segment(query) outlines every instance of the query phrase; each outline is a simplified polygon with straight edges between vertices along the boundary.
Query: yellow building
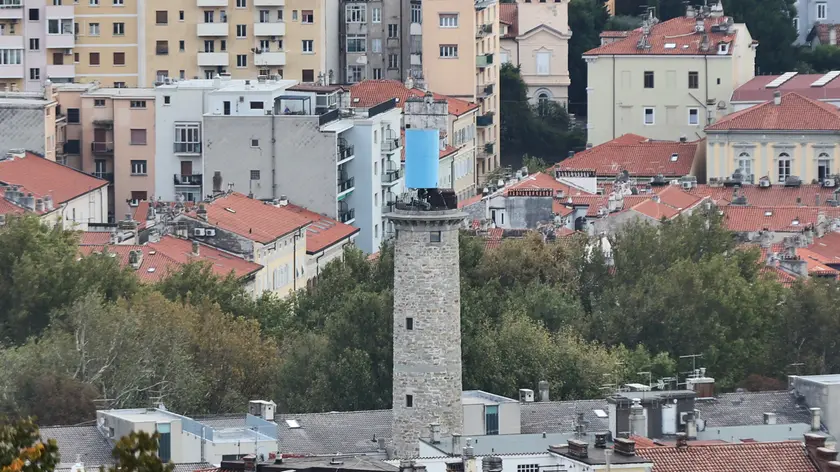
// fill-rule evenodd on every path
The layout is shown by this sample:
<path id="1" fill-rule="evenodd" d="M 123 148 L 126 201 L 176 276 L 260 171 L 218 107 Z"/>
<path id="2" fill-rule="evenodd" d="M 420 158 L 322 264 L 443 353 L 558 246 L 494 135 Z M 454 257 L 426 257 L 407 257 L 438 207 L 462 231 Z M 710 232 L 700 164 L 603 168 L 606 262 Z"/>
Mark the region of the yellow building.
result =
<path id="1" fill-rule="evenodd" d="M 477 103 L 480 108 L 476 121 L 477 131 L 477 146 L 475 174 L 479 183 L 483 183 L 486 174 L 499 167 L 499 24 L 498 3 L 494 0 L 475 2 L 471 0 L 425 0 L 422 4 L 423 33 L 422 38 L 422 61 L 423 79 L 427 88 L 441 94 Z"/>

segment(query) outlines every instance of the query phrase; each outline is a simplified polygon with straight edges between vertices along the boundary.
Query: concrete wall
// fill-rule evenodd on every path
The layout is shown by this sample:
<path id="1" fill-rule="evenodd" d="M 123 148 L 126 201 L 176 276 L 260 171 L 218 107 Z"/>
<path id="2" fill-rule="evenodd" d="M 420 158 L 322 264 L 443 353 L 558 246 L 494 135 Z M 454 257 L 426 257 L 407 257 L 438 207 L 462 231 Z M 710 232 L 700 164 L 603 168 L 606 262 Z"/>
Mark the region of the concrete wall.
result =
<path id="1" fill-rule="evenodd" d="M 549 98 L 561 103 L 567 102 L 570 82 L 568 67 L 568 44 L 571 34 L 568 24 L 568 2 L 559 2 L 543 3 L 518 0 L 518 31 L 521 36 L 518 43 L 516 58 L 521 66 L 522 77 L 528 87 L 528 96 L 534 104 L 541 93 L 547 94 Z M 538 52 L 550 52 L 550 69 L 548 75 L 541 75 L 537 73 L 536 56 Z M 547 27 L 538 31 L 529 32 L 541 26 Z"/>
<path id="2" fill-rule="evenodd" d="M 609 215 L 608 217 L 593 219 L 594 234 L 599 234 L 604 233 L 611 235 L 620 231 L 625 225 L 640 221 L 656 226 L 660 225 L 660 221 L 637 212 L 633 210 L 628 210 L 618 213 Z"/>
<path id="3" fill-rule="evenodd" d="M 821 408 L 821 422 L 827 427 L 830 432 L 840 431 L 840 384 L 823 383 L 815 379 L 806 378 L 802 377 L 790 376 L 789 380 L 796 393 L 805 397 L 805 403 L 812 408 L 816 407 Z M 818 379 L 821 376 L 813 376 Z"/>
<path id="4" fill-rule="evenodd" d="M 486 429 L 485 404 L 481 403 L 477 404 L 463 404 L 464 426 L 463 437 L 478 436 L 486 435 Z M 499 435 L 512 434 L 520 434 L 521 430 L 520 405 L 519 402 L 510 402 L 496 404 L 490 406 L 498 406 Z"/>
<path id="5" fill-rule="evenodd" d="M 44 106 L 24 106 L 1 104 L 0 109 L 0 155 L 4 155 L 11 149 L 25 149 L 45 156 L 46 146 L 45 125 L 46 119 Z"/>
<path id="6" fill-rule="evenodd" d="M 518 196 L 504 198 L 506 218 L 505 224 L 501 227 L 515 229 L 536 229 L 539 222 L 552 222 L 554 218 L 553 207 L 553 197 L 529 197 Z"/>
<path id="7" fill-rule="evenodd" d="M 808 34 L 815 23 L 835 24 L 840 23 L 840 10 L 836 2 L 821 0 L 797 0 L 795 4 L 799 26 L 796 44 L 804 44 Z M 827 18 L 822 20 L 817 19 L 817 3 L 825 3 L 827 8 Z"/>
<path id="8" fill-rule="evenodd" d="M 107 223 L 109 210 L 108 203 L 108 190 L 107 185 L 68 201 L 65 207 L 57 205 L 55 210 L 43 216 L 41 220 L 55 224 L 61 222 L 63 228 L 83 231 L 87 231 L 88 227 L 88 223 Z"/>
<path id="9" fill-rule="evenodd" d="M 198 125 L 199 129 L 200 142 L 203 142 L 202 117 L 205 110 L 206 93 L 211 89 L 164 87 L 155 88 L 156 128 L 156 164 L 155 187 L 156 196 L 166 201 L 174 201 L 176 193 L 190 192 L 197 193 L 199 196 L 209 194 L 212 189 L 212 175 L 206 175 L 203 171 L 202 153 L 174 153 L 175 129 L 176 124 Z M 205 187 L 183 186 L 174 186 L 174 175 L 181 173 L 181 164 L 184 160 L 192 163 L 193 174 L 204 174 Z M 165 103 L 165 97 L 169 98 L 169 104 Z"/>

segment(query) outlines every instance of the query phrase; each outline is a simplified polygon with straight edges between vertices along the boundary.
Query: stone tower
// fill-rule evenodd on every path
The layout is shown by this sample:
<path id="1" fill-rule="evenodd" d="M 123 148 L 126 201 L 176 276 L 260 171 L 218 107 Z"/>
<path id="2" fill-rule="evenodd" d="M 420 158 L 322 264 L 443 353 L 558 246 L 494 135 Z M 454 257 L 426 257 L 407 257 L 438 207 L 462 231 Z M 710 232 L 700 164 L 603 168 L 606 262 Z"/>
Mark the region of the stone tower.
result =
<path id="1" fill-rule="evenodd" d="M 429 436 L 431 423 L 439 424 L 440 435 L 463 432 L 463 413 L 461 404 L 462 370 L 460 317 L 459 228 L 467 215 L 455 209 L 423 210 L 406 206 L 388 215 L 396 230 L 394 266 L 393 384 L 393 418 L 392 431 L 397 457 L 412 457 L 417 455 L 419 438 Z"/>

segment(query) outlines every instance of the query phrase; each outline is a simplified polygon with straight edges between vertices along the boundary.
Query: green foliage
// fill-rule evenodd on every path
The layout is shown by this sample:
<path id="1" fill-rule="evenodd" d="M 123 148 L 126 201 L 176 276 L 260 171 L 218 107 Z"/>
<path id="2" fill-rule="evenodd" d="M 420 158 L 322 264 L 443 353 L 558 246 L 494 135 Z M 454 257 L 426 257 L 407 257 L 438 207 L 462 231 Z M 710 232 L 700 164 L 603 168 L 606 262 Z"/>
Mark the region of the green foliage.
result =
<path id="1" fill-rule="evenodd" d="M 616 15 L 610 17 L 607 21 L 604 28 L 607 31 L 629 31 L 640 27 L 642 23 L 641 17 L 636 16 Z"/>
<path id="2" fill-rule="evenodd" d="M 812 49 L 810 48 L 802 48 L 799 57 L 800 63 L 796 69 L 801 73 L 826 73 L 832 70 L 838 70 L 840 67 L 840 47 L 829 45 L 820 45 Z"/>
<path id="3" fill-rule="evenodd" d="M 746 23 L 752 37 L 759 42 L 756 58 L 757 73 L 764 74 L 784 73 L 793 69 L 797 62 L 797 51 L 792 44 L 796 39 L 797 33 L 793 26 L 793 18 L 796 17 L 795 0 L 723 0 L 725 14 L 733 17 L 736 23 Z"/>
<path id="4" fill-rule="evenodd" d="M 31 419 L 27 418 L 13 421 L 0 420 L 0 472 L 52 472 L 59 462 L 58 446 L 53 439 L 45 442 L 40 439 L 39 428 Z"/>
<path id="5" fill-rule="evenodd" d="M 569 21 L 569 27 L 574 33 L 569 41 L 569 71 L 571 83 L 569 90 L 569 111 L 575 114 L 585 116 L 587 112 L 587 65 L 582 56 L 587 51 L 600 45 L 600 34 L 603 30 L 609 17 L 604 4 L 601 0 L 571 0 L 568 7 Z"/>
<path id="6" fill-rule="evenodd" d="M 100 472 L 172 472 L 176 466 L 171 462 L 164 464 L 157 454 L 160 436 L 157 432 L 151 435 L 146 432 L 132 432 L 118 441 L 113 450 L 113 456 L 116 461 L 116 465 L 108 468 L 100 467 Z"/>

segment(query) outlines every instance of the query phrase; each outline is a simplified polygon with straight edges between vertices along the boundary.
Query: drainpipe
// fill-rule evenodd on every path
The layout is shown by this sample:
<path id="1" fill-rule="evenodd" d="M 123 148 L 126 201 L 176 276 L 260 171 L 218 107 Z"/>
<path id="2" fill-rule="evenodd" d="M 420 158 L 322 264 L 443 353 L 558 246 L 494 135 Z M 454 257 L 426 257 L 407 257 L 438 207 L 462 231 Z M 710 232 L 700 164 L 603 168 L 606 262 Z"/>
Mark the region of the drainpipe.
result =
<path id="1" fill-rule="evenodd" d="M 272 176 L 272 198 L 277 198 L 276 168 L 276 146 L 275 125 L 276 117 L 272 108 L 271 123 L 271 154 Z"/>
<path id="2" fill-rule="evenodd" d="M 704 105 L 707 117 L 706 116 L 707 126 L 711 124 L 711 119 L 708 107 L 709 91 L 708 63 L 708 55 L 704 55 L 705 79 L 705 100 Z"/>
<path id="3" fill-rule="evenodd" d="M 405 70 L 403 66 L 406 65 L 402 63 L 404 56 L 404 50 L 403 39 L 405 34 L 403 30 L 404 30 L 404 4 L 406 0 L 400 0 L 400 20 L 398 24 L 399 31 L 398 32 L 398 39 L 400 42 L 399 68 L 400 72 L 400 76 L 403 83 L 408 77 L 402 77 L 402 71 Z M 387 35 L 386 37 L 386 51 L 387 49 Z M 410 20 L 409 22 L 409 31 L 410 29 Z M 409 70 L 410 68 L 410 59 L 409 61 Z M 410 33 L 408 37 L 410 38 Z"/>
<path id="4" fill-rule="evenodd" d="M 295 292 L 297 287 L 297 275 L 296 252 L 296 244 L 298 239 L 302 237 L 301 230 L 302 229 L 298 229 L 296 234 L 293 235 L 293 268 L 294 272 L 293 281 L 293 292 Z"/>
<path id="5" fill-rule="evenodd" d="M 616 137 L 616 112 L 617 112 L 615 103 L 616 93 L 616 68 L 615 70 L 616 64 L 616 60 L 615 55 L 612 56 L 613 62 L 613 77 L 612 86 L 613 104 L 614 110 L 613 108 L 612 138 L 615 139 Z M 589 138 L 587 135 L 587 141 Z"/>
<path id="6" fill-rule="evenodd" d="M 322 251 L 321 254 L 316 257 L 316 281 L 319 276 L 320 272 L 320 259 L 325 255 L 325 251 Z"/>

